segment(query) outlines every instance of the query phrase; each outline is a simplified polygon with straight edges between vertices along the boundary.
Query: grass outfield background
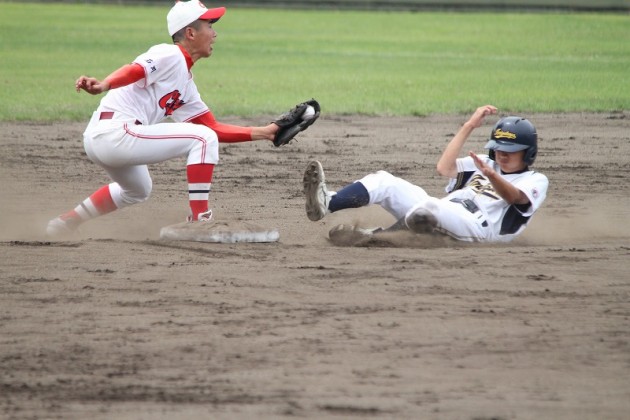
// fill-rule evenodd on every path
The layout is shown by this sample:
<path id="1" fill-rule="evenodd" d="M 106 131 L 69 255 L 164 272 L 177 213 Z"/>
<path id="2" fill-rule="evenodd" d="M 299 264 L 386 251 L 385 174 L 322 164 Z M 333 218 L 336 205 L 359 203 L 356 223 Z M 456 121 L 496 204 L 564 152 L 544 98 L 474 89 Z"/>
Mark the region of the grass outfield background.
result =
<path id="1" fill-rule="evenodd" d="M 200 92 L 217 116 L 276 114 L 302 100 L 316 97 L 327 114 L 416 115 L 469 112 L 482 103 L 493 103 L 504 111 L 525 112 L 630 110 L 630 16 L 626 14 L 558 13 L 488 13 L 328 11 L 233 8 L 215 26 L 219 34 L 212 58 L 199 61 L 193 69 Z M 82 120 L 88 118 L 101 98 L 73 91 L 74 81 L 81 73 L 103 78 L 156 43 L 169 42 L 164 19 L 169 7 L 71 4 L 0 3 L 0 83 L 0 120 Z"/>

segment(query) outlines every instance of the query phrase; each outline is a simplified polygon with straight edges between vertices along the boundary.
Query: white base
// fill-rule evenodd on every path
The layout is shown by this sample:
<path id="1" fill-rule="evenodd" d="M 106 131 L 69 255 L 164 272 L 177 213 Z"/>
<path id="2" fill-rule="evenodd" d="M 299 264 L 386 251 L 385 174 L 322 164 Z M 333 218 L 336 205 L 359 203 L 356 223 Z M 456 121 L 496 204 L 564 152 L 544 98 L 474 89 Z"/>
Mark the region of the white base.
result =
<path id="1" fill-rule="evenodd" d="M 218 243 L 236 243 L 240 242 L 255 243 L 264 243 L 275 242 L 279 240 L 279 232 L 274 229 L 269 230 L 248 222 L 239 221 L 227 222 L 209 221 L 211 222 L 184 222 L 164 227 L 160 230 L 160 238 L 168 240 L 188 241 Z"/>

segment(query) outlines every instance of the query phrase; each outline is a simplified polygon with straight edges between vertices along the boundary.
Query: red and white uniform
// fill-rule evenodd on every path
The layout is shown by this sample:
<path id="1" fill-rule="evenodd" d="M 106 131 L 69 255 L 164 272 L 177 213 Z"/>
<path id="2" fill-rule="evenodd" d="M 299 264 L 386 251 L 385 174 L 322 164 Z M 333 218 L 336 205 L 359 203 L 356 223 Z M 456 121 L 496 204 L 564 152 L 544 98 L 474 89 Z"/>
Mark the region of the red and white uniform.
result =
<path id="1" fill-rule="evenodd" d="M 85 150 L 90 159 L 104 168 L 114 182 L 110 186 L 111 197 L 118 208 L 146 200 L 153 185 L 146 165 L 182 156 L 187 156 L 187 165 L 215 164 L 219 161 L 218 144 L 220 140 L 230 142 L 251 140 L 251 129 L 218 123 L 201 98 L 190 70 L 193 64 L 188 53 L 177 45 L 161 44 L 153 47 L 136 58 L 133 63 L 143 67 L 144 77 L 130 84 L 109 90 L 93 115 L 84 133 Z M 163 122 L 166 118 L 175 122 Z"/>
<path id="2" fill-rule="evenodd" d="M 186 173 L 190 208 L 189 221 L 207 221 L 212 219 L 212 212 L 207 208 L 214 168 L 219 159 L 218 142 L 239 142 L 252 140 L 253 127 L 241 127 L 219 123 L 202 100 L 190 70 L 194 62 L 187 50 L 179 45 L 160 44 L 152 47 L 129 64 L 115 71 L 102 81 L 82 75 L 76 82 L 77 92 L 81 89 L 93 94 L 99 94 L 108 89 L 84 132 L 84 147 L 89 158 L 105 170 L 113 182 L 101 187 L 73 209 L 48 222 L 47 233 L 52 236 L 73 231 L 85 221 L 146 200 L 152 189 L 152 182 L 147 165 L 186 156 Z M 168 30 L 171 36 L 193 22 L 203 20 L 214 23 L 224 15 L 225 8 L 208 9 L 199 1 L 176 2 L 167 15 Z M 206 26 L 204 31 L 198 31 L 203 40 L 210 43 L 216 32 Z"/>

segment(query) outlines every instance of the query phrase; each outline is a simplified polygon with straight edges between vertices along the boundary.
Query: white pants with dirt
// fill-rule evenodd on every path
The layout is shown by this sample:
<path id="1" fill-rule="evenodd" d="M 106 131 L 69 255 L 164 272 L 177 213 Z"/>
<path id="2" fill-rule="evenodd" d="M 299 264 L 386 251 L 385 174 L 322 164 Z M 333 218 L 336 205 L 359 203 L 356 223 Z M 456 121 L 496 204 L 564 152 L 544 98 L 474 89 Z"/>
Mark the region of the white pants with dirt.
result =
<path id="1" fill-rule="evenodd" d="M 370 196 L 370 204 L 376 204 L 381 206 L 398 220 L 409 215 L 419 208 L 423 208 L 431 212 L 436 218 L 438 222 L 437 229 L 442 232 L 458 240 L 471 242 L 476 241 L 488 241 L 490 232 L 487 228 L 486 218 L 480 209 L 473 213 L 459 203 L 453 202 L 447 197 L 440 199 L 430 196 L 424 189 L 385 171 L 380 171 L 368 175 L 358 181 L 364 185 Z"/>

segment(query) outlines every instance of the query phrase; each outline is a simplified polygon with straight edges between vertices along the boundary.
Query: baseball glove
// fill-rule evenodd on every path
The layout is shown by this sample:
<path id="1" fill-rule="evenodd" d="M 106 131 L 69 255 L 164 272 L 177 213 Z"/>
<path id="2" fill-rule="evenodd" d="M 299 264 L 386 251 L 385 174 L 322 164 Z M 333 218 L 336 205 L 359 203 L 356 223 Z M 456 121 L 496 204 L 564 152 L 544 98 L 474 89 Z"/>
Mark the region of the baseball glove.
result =
<path id="1" fill-rule="evenodd" d="M 278 117 L 273 123 L 277 124 L 280 128 L 277 132 L 273 141 L 274 146 L 279 147 L 288 143 L 300 132 L 305 130 L 316 121 L 320 114 L 320 104 L 314 99 L 312 99 L 297 105 L 292 109 Z M 315 115 L 303 117 L 303 115 L 309 106 L 313 108 Z"/>

